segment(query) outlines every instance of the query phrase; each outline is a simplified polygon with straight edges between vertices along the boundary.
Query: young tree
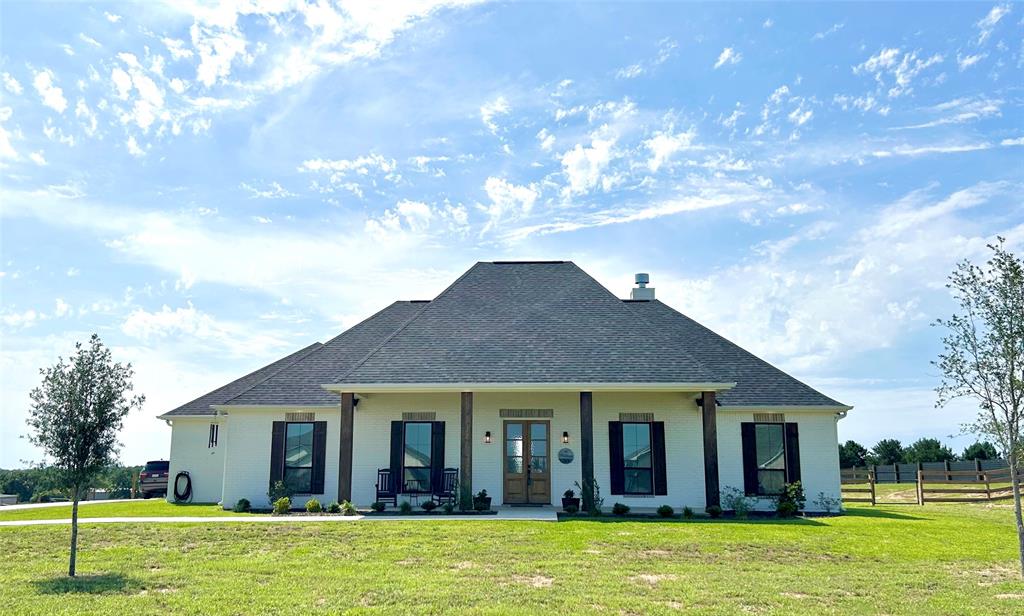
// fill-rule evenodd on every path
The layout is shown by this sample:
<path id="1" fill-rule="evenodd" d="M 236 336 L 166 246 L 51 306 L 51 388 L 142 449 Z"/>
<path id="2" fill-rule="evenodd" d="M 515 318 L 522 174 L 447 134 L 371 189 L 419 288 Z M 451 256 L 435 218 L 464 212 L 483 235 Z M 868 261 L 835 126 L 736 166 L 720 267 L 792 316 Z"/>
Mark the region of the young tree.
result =
<path id="1" fill-rule="evenodd" d="M 950 461 L 957 458 L 950 448 L 942 444 L 938 439 L 930 438 L 921 438 L 909 446 L 905 451 L 905 458 L 906 462 L 914 463 L 921 462 L 941 462 Z"/>
<path id="2" fill-rule="evenodd" d="M 1022 573 L 1024 575 L 1024 523 L 1022 519 L 1020 477 L 1021 465 L 1024 460 L 1024 321 L 1024 261 L 1006 249 L 1004 237 L 990 247 L 992 255 L 983 268 L 966 261 L 961 262 L 950 276 L 948 285 L 961 310 L 947 320 L 938 320 L 936 324 L 946 329 L 942 351 L 934 364 L 942 370 L 942 383 L 937 389 L 937 406 L 942 406 L 957 397 L 973 397 L 979 404 L 979 414 L 974 422 L 964 428 L 994 442 L 1007 460 L 1010 469 Z"/>
<path id="3" fill-rule="evenodd" d="M 101 470 L 115 462 L 118 448 L 117 436 L 126 415 L 144 402 L 144 396 L 131 396 L 133 371 L 130 364 L 124 365 L 113 362 L 110 352 L 94 333 L 86 346 L 76 342 L 74 354 L 67 362 L 62 358 L 52 367 L 39 370 L 43 378 L 42 384 L 31 392 L 32 404 L 27 422 L 31 430 L 28 439 L 44 451 L 59 486 L 67 490 L 73 502 L 69 576 L 75 576 L 78 533 L 78 502 L 91 481 Z"/>
<path id="4" fill-rule="evenodd" d="M 882 439 L 872 448 L 870 457 L 872 462 L 879 465 L 889 465 L 897 463 L 904 462 L 905 450 L 899 440 L 895 439 Z"/>
<path id="5" fill-rule="evenodd" d="M 852 440 L 848 440 L 846 443 L 839 445 L 840 468 L 865 467 L 868 463 L 868 450 L 860 444 Z"/>
<path id="6" fill-rule="evenodd" d="M 979 441 L 967 447 L 964 451 L 961 457 L 965 460 L 993 460 L 999 457 L 998 451 L 989 441 Z"/>

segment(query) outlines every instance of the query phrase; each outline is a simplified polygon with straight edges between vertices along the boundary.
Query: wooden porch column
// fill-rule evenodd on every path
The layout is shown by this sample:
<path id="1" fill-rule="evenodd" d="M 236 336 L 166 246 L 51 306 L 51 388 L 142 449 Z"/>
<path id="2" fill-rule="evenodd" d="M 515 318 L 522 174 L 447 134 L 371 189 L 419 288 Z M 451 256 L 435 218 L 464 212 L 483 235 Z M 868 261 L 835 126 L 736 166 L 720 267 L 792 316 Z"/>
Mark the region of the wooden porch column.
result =
<path id="1" fill-rule="evenodd" d="M 339 449 L 338 501 L 351 501 L 352 495 L 353 438 L 354 430 L 354 393 L 341 393 L 341 402 L 340 440 Z"/>
<path id="2" fill-rule="evenodd" d="M 459 481 L 460 507 L 464 509 L 472 509 L 472 497 L 473 493 L 472 480 L 473 418 L 473 392 L 461 392 L 460 457 L 460 476 Z"/>
<path id="3" fill-rule="evenodd" d="M 594 481 L 593 425 L 593 411 L 592 392 L 580 392 L 580 418 L 581 432 L 580 436 L 581 484 L 583 488 L 581 496 L 584 511 L 589 511 L 592 507 L 592 488 Z"/>
<path id="4" fill-rule="evenodd" d="M 703 445 L 704 459 L 706 507 L 715 506 L 720 506 L 720 492 L 717 441 L 716 412 L 716 392 L 712 391 L 702 392 L 702 401 Z"/>

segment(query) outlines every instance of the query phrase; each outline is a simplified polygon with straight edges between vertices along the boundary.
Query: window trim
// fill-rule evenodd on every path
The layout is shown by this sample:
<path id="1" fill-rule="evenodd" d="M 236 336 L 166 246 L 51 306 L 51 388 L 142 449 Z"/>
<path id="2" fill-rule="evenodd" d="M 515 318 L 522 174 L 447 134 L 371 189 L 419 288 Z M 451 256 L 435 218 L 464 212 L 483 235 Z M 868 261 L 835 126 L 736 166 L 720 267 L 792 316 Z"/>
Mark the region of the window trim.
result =
<path id="1" fill-rule="evenodd" d="M 296 491 L 293 495 L 311 495 L 314 481 L 314 461 L 315 455 L 314 451 L 316 446 L 315 437 L 316 430 L 315 421 L 291 421 L 285 422 L 284 437 L 284 454 L 282 464 L 282 480 L 287 486 L 287 473 L 289 469 L 309 469 L 309 473 L 310 479 L 306 491 Z M 288 428 L 292 425 L 309 425 L 311 429 L 310 434 L 311 439 L 310 462 L 308 466 L 288 465 L 287 454 Z"/>
<path id="2" fill-rule="evenodd" d="M 208 448 L 214 448 L 218 446 L 219 432 L 219 423 L 211 423 L 209 432 L 208 441 Z"/>
<path id="3" fill-rule="evenodd" d="M 788 460 L 789 456 L 788 445 L 788 441 L 785 422 L 762 421 L 760 422 L 751 422 L 754 426 L 754 458 L 755 470 L 757 474 L 757 491 L 755 496 L 760 497 L 768 497 L 772 498 L 780 496 L 784 492 L 786 483 L 789 483 L 789 469 Z M 781 430 L 782 442 L 782 469 L 761 469 L 757 462 L 758 455 L 757 446 L 757 426 L 760 425 L 778 426 Z M 776 492 L 772 492 L 762 491 L 760 479 L 760 472 L 763 471 L 775 473 L 781 472 L 783 477 L 783 486 L 782 491 Z"/>
<path id="4" fill-rule="evenodd" d="M 401 493 L 406 494 L 430 494 L 432 489 L 433 459 L 433 441 L 434 421 L 415 420 L 417 421 L 402 421 L 402 447 L 401 451 L 402 459 L 400 479 L 401 483 Z M 425 466 L 410 466 L 405 464 L 407 447 L 407 429 L 410 424 L 426 425 L 428 429 L 427 453 L 430 458 L 429 463 Z M 428 476 L 428 484 L 425 490 L 407 490 L 406 469 L 426 469 Z"/>
<path id="5" fill-rule="evenodd" d="M 654 434 L 653 421 L 619 421 L 623 428 L 622 433 L 622 447 L 623 457 L 622 461 L 623 473 L 623 496 L 633 496 L 637 497 L 650 496 L 654 496 L 656 491 L 655 482 L 654 466 L 655 462 L 654 457 Z M 626 466 L 625 429 L 625 425 L 646 425 L 648 428 L 648 437 L 650 456 L 650 466 L 646 467 L 634 467 Z M 645 470 L 649 472 L 650 476 L 650 491 L 642 492 L 633 492 L 627 491 L 625 476 L 630 470 Z"/>

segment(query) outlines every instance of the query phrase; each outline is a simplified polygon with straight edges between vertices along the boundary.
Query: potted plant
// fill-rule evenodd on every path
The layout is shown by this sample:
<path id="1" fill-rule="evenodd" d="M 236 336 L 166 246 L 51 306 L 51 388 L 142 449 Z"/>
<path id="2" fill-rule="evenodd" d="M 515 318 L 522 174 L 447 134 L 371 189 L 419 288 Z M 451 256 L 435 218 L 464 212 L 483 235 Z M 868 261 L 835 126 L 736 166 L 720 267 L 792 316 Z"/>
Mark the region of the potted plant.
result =
<path id="1" fill-rule="evenodd" d="M 473 499 L 474 509 L 477 511 L 486 511 L 490 510 L 491 502 L 491 497 L 487 493 L 486 489 L 483 489 L 474 496 Z"/>
<path id="2" fill-rule="evenodd" d="M 574 490 L 568 489 L 563 494 L 561 501 L 563 510 L 565 510 L 569 507 L 573 507 L 578 511 L 580 504 L 580 499 L 575 494 Z"/>

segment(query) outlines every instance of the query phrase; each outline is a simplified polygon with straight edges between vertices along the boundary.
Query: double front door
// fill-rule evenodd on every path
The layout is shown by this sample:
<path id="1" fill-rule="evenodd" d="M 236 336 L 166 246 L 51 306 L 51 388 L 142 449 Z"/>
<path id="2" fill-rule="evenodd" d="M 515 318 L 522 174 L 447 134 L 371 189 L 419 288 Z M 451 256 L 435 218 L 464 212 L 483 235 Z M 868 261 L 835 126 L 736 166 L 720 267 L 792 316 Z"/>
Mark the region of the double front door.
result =
<path id="1" fill-rule="evenodd" d="M 550 479 L 550 425 L 548 421 L 509 420 L 504 422 L 504 462 L 503 466 L 504 486 L 503 502 L 507 504 L 551 504 Z"/>

